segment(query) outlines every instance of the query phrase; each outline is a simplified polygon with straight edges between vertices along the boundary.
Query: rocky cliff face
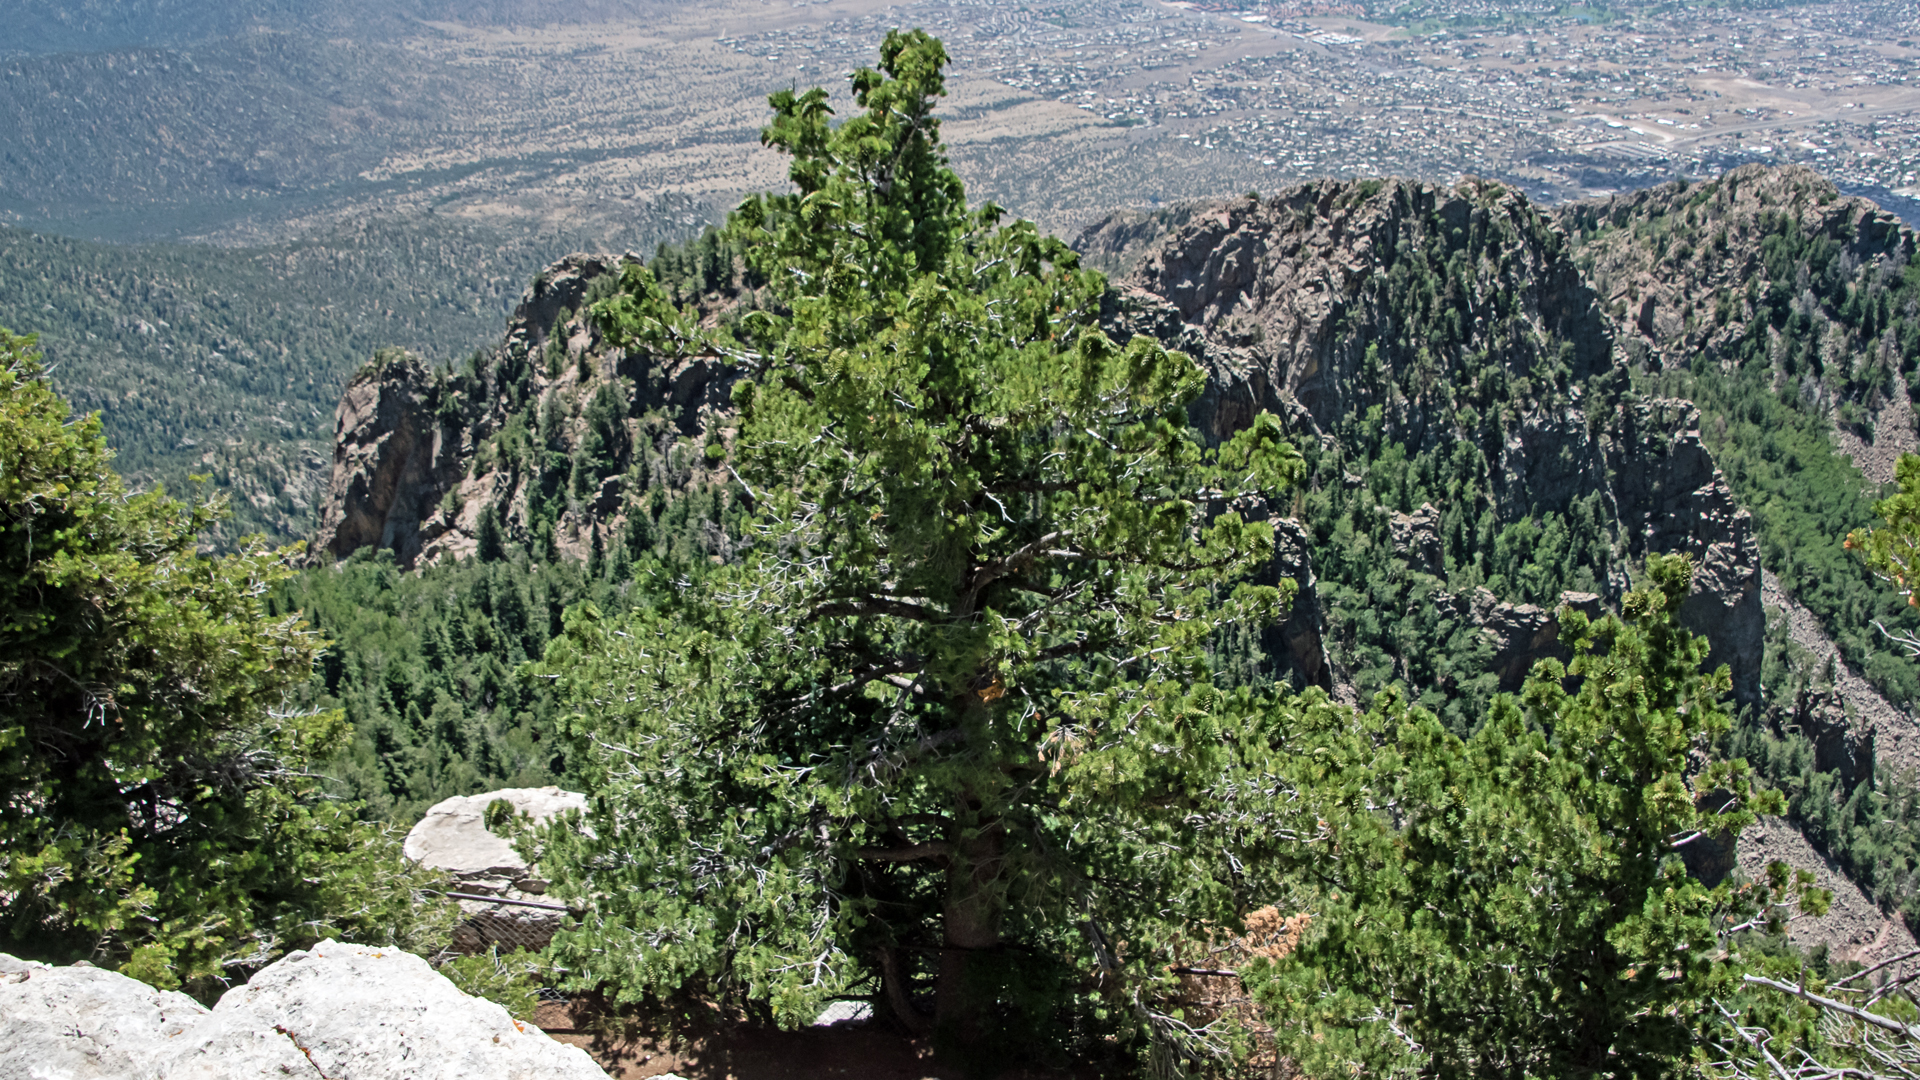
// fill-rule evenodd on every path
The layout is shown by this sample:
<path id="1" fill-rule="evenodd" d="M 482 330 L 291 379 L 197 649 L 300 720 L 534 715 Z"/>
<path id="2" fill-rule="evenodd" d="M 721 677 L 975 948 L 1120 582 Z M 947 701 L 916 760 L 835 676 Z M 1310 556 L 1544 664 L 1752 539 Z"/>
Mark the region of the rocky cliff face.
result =
<path id="1" fill-rule="evenodd" d="M 1556 229 L 1519 194 L 1495 185 L 1474 184 L 1453 188 L 1393 180 L 1307 183 L 1268 200 L 1235 200 L 1176 229 L 1118 286 L 1137 297 L 1149 297 L 1205 340 L 1211 383 L 1201 407 L 1210 431 L 1224 438 L 1262 410 L 1285 413 L 1297 403 L 1323 432 L 1378 401 L 1358 376 L 1370 347 L 1412 354 L 1427 342 L 1408 340 L 1410 330 L 1435 337 L 1429 354 L 1471 348 L 1487 353 L 1483 360 L 1524 378 L 1547 359 L 1566 364 L 1570 378 L 1581 381 L 1611 365 L 1606 328 Z M 1408 402 L 1407 421 L 1422 428 L 1440 421 L 1434 400 Z"/>
<path id="2" fill-rule="evenodd" d="M 313 549 L 340 558 L 364 547 L 392 548 L 403 563 L 412 564 L 435 533 L 422 530 L 428 519 L 436 515 L 442 494 L 458 481 L 462 469 L 460 432 L 441 423 L 439 408 L 446 387 L 421 359 L 401 351 L 382 353 L 351 381 L 336 412 L 334 460 Z"/>
<path id="3" fill-rule="evenodd" d="M 1822 283 L 1795 272 L 1776 278 L 1787 263 L 1771 256 L 1766 238 L 1791 232 L 1831 242 L 1836 274 L 1849 279 L 1864 266 L 1900 273 L 1915 255 L 1915 239 L 1897 217 L 1862 198 L 1841 196 L 1832 183 L 1808 167 L 1747 165 L 1706 184 L 1675 183 L 1595 201 L 1569 204 L 1555 212 L 1558 223 L 1578 240 L 1579 254 L 1609 322 L 1633 360 L 1656 366 L 1722 359 L 1745 331 L 1753 312 L 1745 305 L 1748 297 L 1762 303 L 1775 288 L 1811 307 Z"/>
<path id="4" fill-rule="evenodd" d="M 1757 701 L 1762 648 L 1759 563 L 1750 517 L 1738 509 L 1699 438 L 1699 415 L 1687 403 L 1634 398 L 1598 295 L 1584 282 L 1560 230 L 1516 192 L 1477 182 L 1449 188 L 1398 181 L 1308 183 L 1269 200 L 1236 199 L 1167 231 L 1119 284 L 1113 320 L 1121 332 L 1147 332 L 1196 356 L 1211 376 L 1192 418 L 1212 438 L 1226 438 L 1263 410 L 1280 414 L 1295 434 L 1339 451 L 1365 439 L 1399 444 L 1407 454 L 1443 453 L 1454 443 L 1478 452 L 1479 491 L 1460 496 L 1493 508 L 1503 523 L 1597 498 L 1626 558 L 1600 581 L 1601 594 L 1569 598 L 1580 607 L 1615 599 L 1627 584 L 1627 563 L 1655 552 L 1693 555 L 1699 586 L 1682 618 L 1713 643 L 1714 662 L 1730 665 L 1740 699 Z M 1556 652 L 1549 611 L 1470 589 L 1436 596 L 1487 629 L 1503 686 L 1514 686 L 1534 660 Z M 1395 513 L 1394 544 L 1411 569 L 1447 578 L 1446 506 Z M 1087 233 L 1118 248 L 1146 226 L 1129 222 Z"/>
<path id="5" fill-rule="evenodd" d="M 611 286 L 624 260 L 612 256 L 570 255 L 540 274 L 522 297 L 499 347 L 470 361 L 466 370 L 436 372 L 406 353 L 383 353 L 348 385 L 337 414 L 333 470 L 312 548 L 315 559 L 341 558 L 368 546 L 392 550 L 403 567 L 479 553 L 491 529 L 505 542 L 539 542 L 583 560 L 629 524 L 630 500 L 661 484 L 682 488 L 704 478 L 703 462 L 681 444 L 719 436 L 734 375 L 718 358 L 660 358 L 629 355 L 606 344 L 585 312 L 597 289 Z"/>
<path id="6" fill-rule="evenodd" d="M 1710 641 L 1709 666 L 1727 665 L 1732 673 L 1736 701 L 1745 706 L 1761 703 L 1760 676 L 1764 649 L 1765 615 L 1761 600 L 1761 562 L 1751 514 L 1740 507 L 1701 440 L 1699 410 L 1686 401 L 1652 400 L 1619 413 L 1608 463 L 1623 529 L 1638 553 L 1687 553 L 1695 566 L 1694 589 L 1679 611 L 1681 623 Z"/>

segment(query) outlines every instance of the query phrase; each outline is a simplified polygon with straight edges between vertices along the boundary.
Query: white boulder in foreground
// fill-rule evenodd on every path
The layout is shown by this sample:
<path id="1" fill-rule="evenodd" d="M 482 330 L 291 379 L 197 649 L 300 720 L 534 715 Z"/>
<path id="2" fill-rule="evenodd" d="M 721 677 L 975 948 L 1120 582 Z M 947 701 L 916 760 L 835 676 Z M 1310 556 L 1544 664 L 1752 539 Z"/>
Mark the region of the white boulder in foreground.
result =
<path id="1" fill-rule="evenodd" d="M 262 1080 L 606 1080 L 606 1075 L 581 1049 L 555 1042 L 533 1025 L 516 1022 L 500 1005 L 465 995 L 420 958 L 401 951 L 325 941 L 307 951 L 293 952 L 223 996 L 211 1011 L 181 994 L 158 991 L 128 977 L 89 967 L 54 967 L 0 956 L 0 1080 Z"/>
<path id="2" fill-rule="evenodd" d="M 177 1049 L 177 1039 L 209 1015 L 208 1010 L 184 994 L 160 991 L 118 973 L 86 966 L 55 968 L 0 954 L 0 1069 L 3 1080 L 91 1080 L 95 1078 L 166 1077 L 156 1065 Z M 258 1070 L 255 1075 L 274 1076 L 271 1070 Z"/>

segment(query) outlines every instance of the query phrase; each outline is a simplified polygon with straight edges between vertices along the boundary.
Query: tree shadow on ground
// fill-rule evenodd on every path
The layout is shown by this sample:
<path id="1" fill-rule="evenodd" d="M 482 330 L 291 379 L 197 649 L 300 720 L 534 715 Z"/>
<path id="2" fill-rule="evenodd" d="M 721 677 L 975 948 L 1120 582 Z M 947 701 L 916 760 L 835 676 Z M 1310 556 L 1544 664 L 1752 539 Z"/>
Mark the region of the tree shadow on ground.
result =
<path id="1" fill-rule="evenodd" d="M 878 1020 L 849 1021 L 791 1031 L 744 1023 L 684 1022 L 670 1026 L 658 1018 L 612 1013 L 591 998 L 542 1004 L 533 1021 L 555 1039 L 585 1049 L 613 1080 L 638 1080 L 670 1074 L 688 1080 L 836 1080 L 843 1077 L 864 1080 L 965 1080 L 960 1074 L 936 1067 L 928 1041 L 910 1039 Z M 1002 1074 L 999 1080 L 1092 1080 L 1093 1071 L 1036 1071 L 1023 1069 Z"/>

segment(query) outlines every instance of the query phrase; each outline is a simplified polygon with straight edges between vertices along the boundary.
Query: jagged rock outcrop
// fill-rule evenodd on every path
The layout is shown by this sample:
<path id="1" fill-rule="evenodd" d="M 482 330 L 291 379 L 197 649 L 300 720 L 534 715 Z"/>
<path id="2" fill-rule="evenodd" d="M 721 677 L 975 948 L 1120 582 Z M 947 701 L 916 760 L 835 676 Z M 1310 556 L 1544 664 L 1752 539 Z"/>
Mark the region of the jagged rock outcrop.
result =
<path id="1" fill-rule="evenodd" d="M 1587 277 L 1599 294 L 1601 307 L 1633 359 L 1655 366 L 1719 360 L 1745 332 L 1751 313 L 1743 299 L 1750 295 L 1762 302 L 1776 285 L 1797 298 L 1814 284 L 1806 280 L 1772 281 L 1764 240 L 1790 220 L 1797 232 L 1829 239 L 1850 268 L 1885 266 L 1897 274 L 1916 255 L 1914 238 L 1897 217 L 1865 199 L 1841 195 L 1829 179 L 1802 165 L 1773 167 L 1755 164 L 1734 169 L 1705 184 L 1672 183 L 1594 201 L 1571 203 L 1554 212 L 1568 233 L 1589 234 L 1614 226 L 1665 218 L 1667 229 L 1615 229 L 1582 243 L 1581 256 L 1592 264 Z"/>
<path id="2" fill-rule="evenodd" d="M 561 906 L 540 907 L 547 884 L 506 838 L 492 828 L 514 818 L 532 827 L 569 811 L 585 811 L 586 795 L 550 787 L 506 789 L 470 796 L 449 798 L 434 805 L 409 832 L 402 848 L 406 859 L 450 873 L 459 893 L 500 898 L 501 903 L 465 898 L 459 901 L 466 918 L 454 931 L 454 947 L 470 952 L 483 950 L 489 946 L 543 948 L 563 921 L 565 912 Z"/>
<path id="3" fill-rule="evenodd" d="M 1234 199 L 1176 229 L 1118 285 L 1134 298 L 1150 298 L 1142 325 L 1182 346 L 1202 339 L 1199 359 L 1210 369 L 1209 387 L 1194 413 L 1213 436 L 1226 437 L 1264 409 L 1285 416 L 1298 403 L 1320 431 L 1331 431 L 1361 404 L 1356 377 L 1371 345 L 1394 342 L 1408 320 L 1403 294 L 1419 270 L 1462 254 L 1486 259 L 1475 271 L 1472 292 L 1440 298 L 1457 308 L 1465 322 L 1459 335 L 1487 349 L 1486 362 L 1523 372 L 1531 370 L 1549 344 L 1570 343 L 1569 376 L 1582 380 L 1610 364 L 1607 328 L 1553 226 L 1518 192 L 1476 181 L 1450 188 L 1407 180 L 1306 183 L 1267 200 Z M 1496 322 L 1516 324 L 1529 332 L 1497 340 L 1475 338 L 1475 330 Z"/>
<path id="4" fill-rule="evenodd" d="M 1844 694 L 1836 688 L 1821 689 L 1803 689 L 1796 697 L 1792 722 L 1813 744 L 1816 767 L 1823 771 L 1837 772 L 1848 789 L 1873 774 L 1875 730 L 1870 722 L 1856 722 L 1850 713 Z"/>
<path id="5" fill-rule="evenodd" d="M 1615 452 L 1609 462 L 1620 519 L 1636 553 L 1685 553 L 1692 557 L 1695 569 L 1693 591 L 1680 608 L 1679 622 L 1710 642 L 1709 666 L 1728 665 L 1738 704 L 1758 705 L 1765 629 L 1760 560 L 1751 514 L 1738 506 L 1701 440 L 1699 411 L 1688 401 L 1652 400 L 1623 410 L 1613 432 Z"/>
<path id="6" fill-rule="evenodd" d="M 1298 521 L 1283 518 L 1275 520 L 1275 557 L 1257 581 L 1271 586 L 1287 579 L 1294 582 L 1297 590 L 1294 603 L 1283 623 L 1263 630 L 1262 648 L 1273 661 L 1275 672 L 1285 674 L 1295 685 L 1333 689 L 1332 668 L 1325 639 L 1325 614 L 1321 607 L 1311 560 L 1310 537 Z"/>
<path id="7" fill-rule="evenodd" d="M 517 345 L 530 349 L 540 347 L 555 333 L 564 334 L 571 348 L 573 338 L 587 333 L 586 326 L 572 322 L 588 298 L 588 291 L 595 280 L 606 274 L 617 272 L 622 262 L 634 260 L 635 256 L 618 257 L 602 254 L 575 253 L 567 255 L 540 272 L 523 295 L 510 321 L 505 344 L 509 349 Z"/>
<path id="8" fill-rule="evenodd" d="M 1559 613 L 1564 607 L 1598 619 L 1604 612 L 1601 598 L 1594 593 L 1563 592 L 1557 605 L 1550 609 L 1535 605 L 1500 602 L 1489 590 L 1476 589 L 1469 602 L 1473 619 L 1492 640 L 1495 650 L 1492 668 L 1504 691 L 1517 689 L 1537 662 L 1550 658 L 1565 662 L 1572 657 L 1559 639 Z"/>
<path id="9" fill-rule="evenodd" d="M 312 549 L 316 557 L 343 558 L 367 546 L 391 549 L 402 566 L 409 566 L 447 546 L 468 554 L 472 545 L 447 536 L 461 528 L 459 500 L 447 506 L 447 496 L 463 486 L 477 442 L 486 433 L 472 422 L 484 419 L 484 404 L 470 400 L 418 357 L 399 351 L 384 351 L 350 380 L 336 414 L 333 468 Z M 579 307 L 593 278 L 609 272 L 614 263 L 606 256 L 569 255 L 537 276 L 516 308 L 500 351 L 523 359 L 545 346 L 561 313 Z"/>
<path id="10" fill-rule="evenodd" d="M 211 1011 L 180 993 L 158 991 L 123 975 L 80 965 L 61 968 L 0 956 L 0 1076 L 117 1080 L 257 1080 L 268 1077 L 326 1080 L 604 1080 L 606 1074 L 579 1048 L 556 1043 L 534 1026 L 514 1020 L 500 1005 L 464 994 L 421 959 L 406 952 L 329 941 L 289 954 L 223 995 Z"/>
<path id="11" fill-rule="evenodd" d="M 718 437 L 731 418 L 729 392 L 737 373 L 719 356 L 632 356 L 604 341 L 586 310 L 596 293 L 632 256 L 569 255 L 538 275 L 515 310 L 501 344 L 459 369 L 434 371 L 410 356 L 383 353 L 348 385 L 337 415 L 334 467 L 311 550 L 315 559 L 343 558 L 365 547 L 389 548 L 406 568 L 481 553 L 491 530 L 505 542 L 550 544 L 552 549 L 584 560 L 595 547 L 610 548 L 627 522 L 632 500 L 658 484 L 681 490 L 706 475 L 698 444 Z"/>
<path id="12" fill-rule="evenodd" d="M 1396 548 L 1406 554 L 1410 564 L 1421 571 L 1436 576 L 1445 576 L 1442 538 L 1440 534 L 1440 516 L 1431 503 L 1424 503 L 1410 515 L 1392 511 L 1390 525 Z"/>
<path id="13" fill-rule="evenodd" d="M 341 558 L 367 546 L 393 550 L 404 564 L 416 559 L 429 535 L 422 532 L 426 522 L 437 510 L 441 495 L 456 482 L 464 465 L 460 455 L 459 431 L 441 422 L 440 408 L 446 388 L 421 358 L 397 350 L 382 352 L 350 381 L 336 413 L 334 461 L 312 551 Z"/>

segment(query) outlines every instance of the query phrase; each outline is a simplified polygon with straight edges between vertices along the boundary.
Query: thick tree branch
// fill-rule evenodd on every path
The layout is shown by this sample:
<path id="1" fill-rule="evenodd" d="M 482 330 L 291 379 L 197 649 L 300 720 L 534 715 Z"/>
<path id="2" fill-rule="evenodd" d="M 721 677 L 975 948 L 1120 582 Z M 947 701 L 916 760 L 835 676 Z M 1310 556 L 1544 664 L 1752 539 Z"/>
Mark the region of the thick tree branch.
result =
<path id="1" fill-rule="evenodd" d="M 1063 534 L 1058 531 L 1048 533 L 1004 557 L 987 562 L 974 571 L 963 591 L 966 602 L 965 606 L 970 610 L 973 599 L 989 584 L 1008 574 L 1023 570 L 1032 563 L 1047 546 Z"/>
<path id="2" fill-rule="evenodd" d="M 1829 988 L 1837 990 L 1847 986 L 1847 984 L 1871 975 L 1887 967 L 1915 957 L 1920 957 L 1920 947 L 1902 953 L 1856 972 L 1830 984 Z"/>
<path id="3" fill-rule="evenodd" d="M 892 616 L 922 622 L 948 622 L 948 616 L 922 605 L 884 598 L 865 597 L 828 601 L 817 605 L 802 622 L 811 622 L 819 618 L 878 615 Z"/>
<path id="4" fill-rule="evenodd" d="M 933 1019 L 918 1009 L 913 1003 L 899 962 L 897 950 L 890 947 L 882 947 L 879 952 L 883 989 L 888 1003 L 896 1017 L 916 1036 L 923 1036 L 932 1032 Z"/>
<path id="5" fill-rule="evenodd" d="M 1760 976 L 1746 974 L 1741 977 L 1748 984 L 1761 985 L 1788 993 L 1821 1007 L 1850 1016 L 1883 1029 L 1912 1038 L 1920 1038 L 1920 1028 L 1911 1027 L 1889 1018 L 1870 1013 L 1864 1010 L 1808 991 L 1804 988 Z"/>

